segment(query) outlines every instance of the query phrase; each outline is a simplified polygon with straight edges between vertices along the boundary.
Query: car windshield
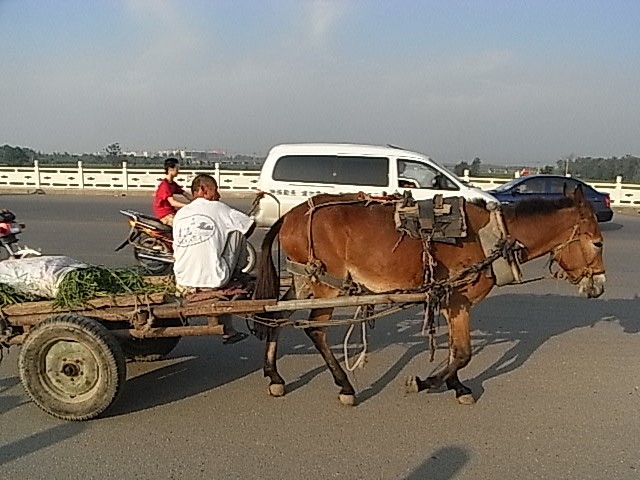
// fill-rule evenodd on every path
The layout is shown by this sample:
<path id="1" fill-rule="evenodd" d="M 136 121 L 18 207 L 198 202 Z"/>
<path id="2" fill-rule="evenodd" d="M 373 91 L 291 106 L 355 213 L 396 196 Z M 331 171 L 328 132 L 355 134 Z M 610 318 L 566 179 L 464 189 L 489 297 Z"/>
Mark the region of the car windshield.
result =
<path id="1" fill-rule="evenodd" d="M 493 189 L 497 192 L 502 192 L 506 191 L 510 189 L 521 180 L 520 178 L 516 178 L 516 179 L 511 180 Z"/>

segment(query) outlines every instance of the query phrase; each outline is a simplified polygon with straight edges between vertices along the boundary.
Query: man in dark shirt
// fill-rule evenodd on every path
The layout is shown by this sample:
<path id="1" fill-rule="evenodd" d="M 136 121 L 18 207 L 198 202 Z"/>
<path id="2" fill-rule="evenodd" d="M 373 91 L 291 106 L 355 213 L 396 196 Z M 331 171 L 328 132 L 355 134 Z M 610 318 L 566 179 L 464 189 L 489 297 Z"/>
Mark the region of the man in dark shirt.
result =
<path id="1" fill-rule="evenodd" d="M 181 195 L 189 201 L 193 200 L 191 194 L 184 191 L 174 180 L 177 176 L 179 172 L 179 161 L 175 158 L 167 158 L 164 163 L 165 177 L 158 186 L 155 193 L 153 207 L 154 214 L 162 223 L 172 226 L 176 210 L 187 204 L 176 199 L 174 195 Z"/>

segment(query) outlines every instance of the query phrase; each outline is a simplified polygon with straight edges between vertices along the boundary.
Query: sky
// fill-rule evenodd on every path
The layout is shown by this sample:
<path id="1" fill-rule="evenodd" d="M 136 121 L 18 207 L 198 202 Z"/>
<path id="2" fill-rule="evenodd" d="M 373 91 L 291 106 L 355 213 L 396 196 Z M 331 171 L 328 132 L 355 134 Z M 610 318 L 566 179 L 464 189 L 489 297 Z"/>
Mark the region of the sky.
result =
<path id="1" fill-rule="evenodd" d="M 0 143 L 47 152 L 94 153 L 117 141 L 123 150 L 222 149 L 228 153 L 265 155 L 274 144 L 293 142 L 339 142 L 393 144 L 430 155 L 443 163 L 471 162 L 477 156 L 485 164 L 551 165 L 568 156 L 640 156 L 640 1 L 485 0 L 0 0 Z"/>

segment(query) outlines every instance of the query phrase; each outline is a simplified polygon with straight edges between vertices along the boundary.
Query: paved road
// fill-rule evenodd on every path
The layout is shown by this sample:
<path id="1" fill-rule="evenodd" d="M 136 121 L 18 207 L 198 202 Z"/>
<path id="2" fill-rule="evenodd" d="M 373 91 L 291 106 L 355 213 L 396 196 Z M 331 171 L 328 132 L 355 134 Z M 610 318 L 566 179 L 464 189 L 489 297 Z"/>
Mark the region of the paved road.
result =
<path id="1" fill-rule="evenodd" d="M 128 380 L 123 396 L 105 418 L 83 423 L 64 423 L 47 416 L 27 400 L 16 373 L 17 350 L 12 350 L 0 367 L 0 478 L 64 479 L 121 478 L 155 479 L 243 478 L 446 479 L 458 478 L 640 479 L 640 307 L 638 277 L 640 270 L 640 217 L 619 215 L 604 230 L 609 289 L 600 300 L 579 298 L 573 286 L 553 281 L 499 289 L 473 310 L 475 356 L 461 376 L 480 398 L 475 407 L 458 406 L 450 391 L 405 396 L 402 387 L 405 376 L 428 373 L 437 364 L 429 364 L 427 347 L 420 334 L 420 311 L 411 310 L 379 322 L 369 339 L 372 350 L 367 366 L 354 376 L 361 404 L 354 408 L 339 406 L 336 389 L 306 337 L 298 331 L 285 332 L 281 355 L 281 370 L 288 382 L 288 395 L 280 399 L 268 398 L 261 372 L 261 344 L 253 338 L 233 346 L 223 346 L 217 338 L 184 338 L 168 360 L 151 364 L 129 364 Z M 127 230 L 118 208 L 145 208 L 148 201 L 142 198 L 52 196 L 0 196 L 0 205 L 12 208 L 29 227 L 23 238 L 47 253 L 62 253 L 90 262 L 114 265 L 130 263 L 130 255 L 110 252 Z M 342 329 L 330 331 L 336 349 L 341 348 Z M 533 276 L 542 269 L 541 261 L 527 266 L 526 273 Z M 446 361 L 446 350 L 437 352 L 436 362 Z"/>

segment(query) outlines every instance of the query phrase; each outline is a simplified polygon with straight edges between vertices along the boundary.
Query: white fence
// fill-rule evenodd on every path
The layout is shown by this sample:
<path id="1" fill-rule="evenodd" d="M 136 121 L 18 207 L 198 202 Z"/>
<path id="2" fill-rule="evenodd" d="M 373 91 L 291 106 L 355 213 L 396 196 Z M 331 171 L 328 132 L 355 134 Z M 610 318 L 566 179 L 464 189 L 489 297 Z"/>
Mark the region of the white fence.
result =
<path id="1" fill-rule="evenodd" d="M 85 168 L 80 161 L 76 167 L 40 167 L 37 160 L 32 167 L 0 167 L 0 188 L 9 189 L 86 189 L 125 191 L 153 191 L 164 174 L 162 169 L 149 169 L 129 168 L 124 161 L 121 168 Z M 256 189 L 259 172 L 254 170 L 222 170 L 217 163 L 212 170 L 181 170 L 178 182 L 185 186 L 190 184 L 196 174 L 206 172 L 214 176 L 222 190 L 242 192 L 249 192 Z M 623 183 L 620 176 L 613 182 L 586 181 L 596 189 L 610 194 L 613 207 L 640 207 L 640 185 Z M 463 179 L 482 189 L 491 189 L 509 180 L 502 178 L 469 177 L 466 170 Z"/>
<path id="2" fill-rule="evenodd" d="M 93 189 L 121 191 L 153 191 L 165 174 L 163 169 L 153 168 L 149 169 L 129 168 L 124 161 L 121 168 L 86 168 L 80 161 L 76 167 L 41 167 L 36 160 L 33 167 L 0 167 L 0 188 L 41 189 L 62 189 L 66 190 L 81 189 Z M 209 170 L 181 170 L 177 181 L 184 186 L 189 185 L 194 177 L 199 173 L 208 173 L 215 177 L 221 189 L 227 190 L 248 191 L 254 190 L 257 182 L 259 172 L 248 170 L 221 170 L 218 163 L 214 168 Z"/>

